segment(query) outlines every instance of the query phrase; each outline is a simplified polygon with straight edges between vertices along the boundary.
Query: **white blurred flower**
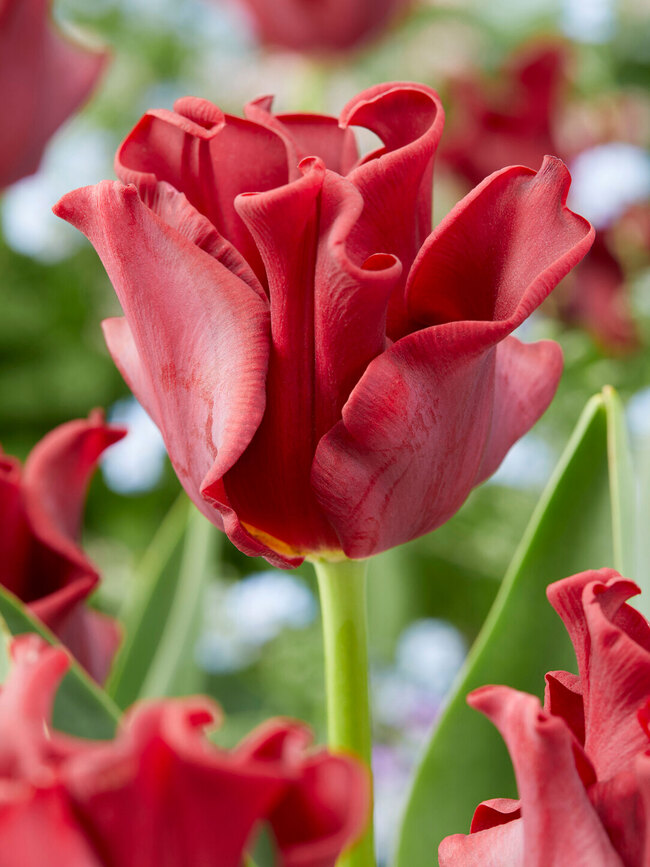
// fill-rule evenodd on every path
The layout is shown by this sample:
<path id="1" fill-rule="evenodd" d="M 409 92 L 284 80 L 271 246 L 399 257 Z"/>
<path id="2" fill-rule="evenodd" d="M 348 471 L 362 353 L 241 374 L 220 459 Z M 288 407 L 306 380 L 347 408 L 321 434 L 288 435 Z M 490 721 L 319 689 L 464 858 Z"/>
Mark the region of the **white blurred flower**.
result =
<path id="1" fill-rule="evenodd" d="M 488 480 L 488 484 L 495 484 L 518 489 L 542 489 L 548 480 L 555 464 L 555 456 L 551 447 L 542 439 L 534 433 L 529 433 L 513 445 L 495 474 Z"/>
<path id="2" fill-rule="evenodd" d="M 91 128 L 82 120 L 74 119 L 54 136 L 47 148 L 38 172 L 15 183 L 5 191 L 1 209 L 2 229 L 7 243 L 18 252 L 47 263 L 64 260 L 85 241 L 81 233 L 63 220 L 54 216 L 51 209 L 61 196 L 75 188 L 96 183 L 106 177 L 112 176 L 112 159 L 115 148 L 111 135 L 99 129 Z"/>
<path id="3" fill-rule="evenodd" d="M 627 404 L 626 414 L 629 427 L 632 437 L 642 439 L 650 436 L 650 387 L 647 387 L 634 394 Z"/>
<path id="4" fill-rule="evenodd" d="M 116 402 L 109 412 L 109 421 L 127 428 L 127 435 L 105 452 L 101 460 L 102 471 L 107 485 L 110 489 L 122 494 L 134 494 L 152 490 L 158 483 L 163 473 L 166 450 L 161 434 L 156 426 L 135 398 L 130 397 Z"/>
<path id="5" fill-rule="evenodd" d="M 598 230 L 609 225 L 617 219 L 633 204 L 644 201 L 650 197 L 650 153 L 639 147 L 625 142 L 613 142 L 593 147 L 580 153 L 570 164 L 572 179 L 569 200 L 570 207 L 589 219 Z"/>
<path id="6" fill-rule="evenodd" d="M 396 653 L 396 663 L 398 670 L 408 677 L 412 682 L 425 688 L 431 694 L 440 699 L 446 694 L 466 655 L 465 641 L 461 633 L 451 624 L 443 620 L 434 618 L 416 620 L 406 628 L 400 637 Z"/>
<path id="7" fill-rule="evenodd" d="M 561 11 L 561 29 L 566 36 L 579 42 L 597 44 L 607 42 L 614 36 L 616 28 L 616 0 L 562 0 Z"/>

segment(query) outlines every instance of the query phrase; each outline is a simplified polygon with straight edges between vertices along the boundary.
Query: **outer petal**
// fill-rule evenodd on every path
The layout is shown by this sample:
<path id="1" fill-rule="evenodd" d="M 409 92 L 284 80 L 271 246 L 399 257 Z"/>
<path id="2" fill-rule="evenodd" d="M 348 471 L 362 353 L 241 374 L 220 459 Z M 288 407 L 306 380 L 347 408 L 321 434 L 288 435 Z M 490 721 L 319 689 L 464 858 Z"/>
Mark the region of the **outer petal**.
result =
<path id="1" fill-rule="evenodd" d="M 579 745 L 562 720 L 547 714 L 542 710 L 537 698 L 505 687 L 485 687 L 470 694 L 469 703 L 486 714 L 497 727 L 507 744 L 513 763 L 520 796 L 524 837 L 522 867 L 563 867 L 568 864 L 585 867 L 597 864 L 603 867 L 622 867 L 623 863 L 613 848 L 587 796 L 584 783 L 593 782 L 593 773 Z M 572 817 L 567 823 L 567 811 Z"/>
<path id="2" fill-rule="evenodd" d="M 512 443 L 543 413 L 554 392 L 560 372 L 560 353 L 548 343 L 525 347 L 513 340 L 497 345 L 525 319 L 589 246 L 593 234 L 587 222 L 565 210 L 567 179 L 560 161 L 550 160 L 538 176 L 526 169 L 509 169 L 494 176 L 467 198 L 430 238 L 409 279 L 409 298 L 412 316 L 444 323 L 407 335 L 371 363 L 343 409 L 342 419 L 318 444 L 311 477 L 317 497 L 337 532 L 348 557 L 365 557 L 418 536 L 442 524 L 459 508 L 473 486 L 492 473 Z M 548 231 L 547 250 L 531 262 L 530 240 L 520 227 L 527 222 L 529 230 Z M 498 237 L 508 238 L 503 251 L 494 244 Z M 546 221 L 541 227 L 536 220 L 544 205 Z"/>
<path id="3" fill-rule="evenodd" d="M 24 588 L 30 547 L 30 532 L 25 513 L 21 488 L 22 480 L 22 472 L 19 462 L 10 456 L 6 456 L 0 452 L 0 526 L 3 530 L 0 534 L 0 584 L 20 597 Z"/>
<path id="4" fill-rule="evenodd" d="M 83 506 L 89 481 L 100 456 L 106 448 L 124 436 L 125 430 L 104 424 L 102 412 L 96 411 L 86 420 L 73 421 L 58 427 L 43 438 L 32 451 L 26 462 L 22 487 L 22 497 L 25 520 L 29 532 L 28 553 L 23 563 L 23 573 L 14 587 L 20 598 L 29 603 L 32 610 L 48 627 L 54 631 L 95 678 L 101 681 L 106 674 L 119 640 L 118 628 L 110 621 L 86 609 L 82 604 L 99 579 L 96 570 L 79 546 Z M 95 625 L 101 626 L 96 634 Z"/>
<path id="5" fill-rule="evenodd" d="M 377 255 L 360 261 L 348 247 L 348 238 L 363 205 L 354 186 L 333 172 L 327 172 L 319 161 L 306 161 L 303 178 L 273 192 L 239 198 L 237 205 L 261 251 L 269 278 L 272 347 L 267 384 L 267 407 L 265 416 L 249 448 L 225 478 L 225 487 L 233 506 L 248 529 L 276 550 L 294 557 L 311 551 L 339 549 L 339 543 L 315 501 L 309 480 L 314 451 L 319 438 L 338 420 L 343 404 L 369 361 L 385 349 L 385 320 L 389 295 L 399 276 L 400 268 L 394 257 Z M 206 495 L 212 496 L 211 488 L 205 486 Z"/>
<path id="6" fill-rule="evenodd" d="M 3 101 L 2 110 L 4 119 L 0 126 L 0 189 L 36 170 L 47 141 L 68 116 L 80 107 L 97 82 L 107 58 L 105 52 L 94 52 L 73 43 L 58 33 L 50 20 L 48 0 L 5 0 L 0 7 L 0 89 Z"/>
<path id="7" fill-rule="evenodd" d="M 640 613 L 624 601 L 640 592 L 638 586 L 609 569 L 581 573 L 551 585 L 547 591 L 549 600 L 564 622 L 575 649 L 579 668 L 585 715 L 585 747 L 602 781 L 631 769 L 635 756 L 647 745 L 647 737 L 638 723 L 637 712 L 650 693 L 650 626 Z"/>
<path id="8" fill-rule="evenodd" d="M 224 752 L 211 745 L 201 730 L 219 713 L 208 700 L 187 699 L 163 703 L 147 703 L 131 710 L 116 741 L 81 757 L 76 763 L 67 765 L 66 779 L 79 812 L 109 862 L 126 867 L 157 867 L 161 864 L 191 864 L 200 867 L 213 867 L 216 856 L 220 867 L 240 867 L 244 849 L 255 825 L 268 815 L 297 774 L 296 763 L 259 746 L 258 755 L 248 755 L 244 751 Z M 284 725 L 285 736 L 291 742 L 291 724 Z"/>
<path id="9" fill-rule="evenodd" d="M 380 251 L 394 254 L 403 264 L 403 282 L 394 290 L 389 313 L 388 333 L 392 340 L 401 337 L 407 329 L 404 306 L 403 285 L 410 266 L 431 228 L 433 161 L 444 123 L 444 113 L 438 95 L 425 85 L 411 83 L 390 83 L 376 86 L 359 94 L 342 111 L 340 122 L 343 127 L 359 125 L 371 129 L 384 143 L 384 147 L 368 155 L 348 176 L 363 195 L 365 207 L 349 243 L 365 256 Z"/>
<path id="10" fill-rule="evenodd" d="M 523 856 L 523 819 L 516 820 L 467 835 L 457 834 L 445 838 L 440 844 L 438 854 L 440 867 L 529 867 Z"/>
<path id="11" fill-rule="evenodd" d="M 341 851 L 353 843 L 364 830 L 369 816 L 370 802 L 370 782 L 365 768 L 350 757 L 332 755 L 324 751 L 309 755 L 304 753 L 310 739 L 308 732 L 296 726 L 290 730 L 282 720 L 262 726 L 238 748 L 237 754 L 248 759 L 283 760 L 287 766 L 295 765 L 296 777 L 269 816 L 270 821 L 282 858 L 283 867 L 333 867 Z"/>
<path id="12" fill-rule="evenodd" d="M 207 475 L 216 483 L 237 460 L 248 445 L 262 417 L 265 403 L 265 382 L 268 353 L 268 303 L 255 284 L 236 276 L 215 256 L 207 222 L 188 205 L 164 208 L 164 216 L 170 220 L 175 213 L 175 226 L 171 226 L 143 204 L 134 188 L 106 182 L 68 194 L 57 206 L 57 212 L 87 234 L 101 257 L 125 312 L 126 325 L 110 321 L 106 333 L 109 346 L 130 386 L 161 430 L 175 470 L 191 498 L 209 519 L 221 526 L 221 518 L 199 492 Z M 267 550 L 258 544 L 255 554 Z M 207 246 L 203 250 L 194 241 Z"/>
<path id="13" fill-rule="evenodd" d="M 215 226 L 224 238 L 237 248 L 262 281 L 264 272 L 255 244 L 233 205 L 236 196 L 244 192 L 268 190 L 288 182 L 287 152 L 283 139 L 268 128 L 225 114 L 217 107 L 205 100 L 187 97 L 176 102 L 175 111 L 155 110 L 145 114 L 119 148 L 115 163 L 116 173 L 126 183 L 134 183 L 142 194 L 155 188 L 158 182 L 165 181 L 187 196 L 188 201 Z"/>
<path id="14" fill-rule="evenodd" d="M 635 759 L 635 773 L 642 802 L 646 831 L 643 842 L 644 854 L 642 864 L 646 864 L 650 863 L 650 833 L 646 830 L 650 828 L 650 751 L 644 751 Z"/>

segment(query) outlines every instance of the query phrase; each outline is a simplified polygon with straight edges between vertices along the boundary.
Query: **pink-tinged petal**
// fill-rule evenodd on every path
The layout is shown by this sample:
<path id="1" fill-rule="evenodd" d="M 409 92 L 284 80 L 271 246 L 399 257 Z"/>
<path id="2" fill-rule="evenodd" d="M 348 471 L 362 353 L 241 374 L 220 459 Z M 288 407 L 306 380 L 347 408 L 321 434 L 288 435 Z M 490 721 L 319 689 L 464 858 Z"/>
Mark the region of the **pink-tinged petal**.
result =
<path id="1" fill-rule="evenodd" d="M 482 712 L 497 726 L 505 741 L 512 760 L 520 796 L 523 821 L 523 854 L 520 867 L 564 867 L 569 864 L 579 867 L 623 867 L 623 862 L 617 854 L 588 798 L 585 786 L 594 782 L 593 772 L 581 747 L 562 720 L 543 711 L 537 698 L 506 687 L 489 687 L 480 688 L 468 697 L 470 705 Z M 572 821 L 566 821 L 569 813 Z"/>
<path id="2" fill-rule="evenodd" d="M 610 350 L 630 351 L 639 347 L 638 329 L 631 310 L 625 282 L 625 276 L 620 262 L 611 253 L 602 232 L 597 232 L 594 244 L 586 257 L 576 268 L 569 286 L 566 300 L 560 309 L 564 318 L 579 325 L 592 334 L 596 340 Z"/>
<path id="3" fill-rule="evenodd" d="M 134 183 L 143 196 L 160 182 L 167 182 L 185 195 L 191 204 L 212 223 L 223 237 L 235 247 L 261 280 L 266 279 L 259 255 L 250 235 L 233 205 L 235 199 L 240 193 L 270 190 L 288 181 L 287 150 L 281 137 L 268 128 L 224 113 L 217 107 L 205 100 L 187 97 L 176 102 L 174 111 L 157 110 L 146 113 L 125 140 L 117 152 L 115 166 L 117 174 L 124 183 Z"/>
<path id="4" fill-rule="evenodd" d="M 352 129 L 341 127 L 337 118 L 329 116 L 305 113 L 289 114 L 285 113 L 277 114 L 272 113 L 272 97 L 265 96 L 248 103 L 245 108 L 245 115 L 248 119 L 271 129 L 283 138 L 287 147 L 290 177 L 295 180 L 300 174 L 298 166 L 302 159 L 309 157 L 318 157 L 329 170 L 345 175 L 353 168 L 358 159 L 358 152 L 355 138 Z"/>
<path id="5" fill-rule="evenodd" d="M 244 849 L 257 822 L 262 821 L 285 791 L 293 772 L 285 768 L 282 761 L 242 758 L 217 749 L 205 737 L 202 729 L 220 714 L 214 704 L 202 699 L 186 699 L 172 702 L 143 704 L 128 713 L 116 741 L 70 762 L 66 769 L 66 780 L 78 811 L 109 863 L 127 867 L 157 867 L 161 864 L 213 865 L 217 856 L 219 867 L 240 867 Z"/>
<path id="6" fill-rule="evenodd" d="M 601 781 L 630 769 L 637 753 L 647 745 L 647 737 L 638 723 L 637 712 L 650 694 L 650 627 L 644 617 L 635 609 L 626 604 L 626 600 L 640 592 L 638 586 L 609 568 L 581 573 L 549 586 L 547 592 L 549 600 L 564 622 L 575 649 L 578 662 L 585 713 L 585 747 Z"/>
<path id="7" fill-rule="evenodd" d="M 530 867 L 523 857 L 524 837 L 522 820 L 518 819 L 513 821 L 467 835 L 457 834 L 445 838 L 441 843 L 438 851 L 439 867 Z M 545 867 L 560 867 L 559 863 L 555 865 L 545 865 Z"/>
<path id="8" fill-rule="evenodd" d="M 37 169 L 45 145 L 57 129 L 86 99 L 98 81 L 107 59 L 106 53 L 93 51 L 76 44 L 58 32 L 50 17 L 50 2 L 46 0 L 5 0 L 0 6 L 0 91 L 2 95 L 3 121 L 0 125 L 0 189 Z"/>
<path id="9" fill-rule="evenodd" d="M 646 828 L 650 828 L 650 822 L 646 821 L 645 813 L 637 779 L 633 770 L 627 770 L 608 780 L 597 782 L 588 789 L 588 797 L 597 812 L 611 842 L 625 865 L 643 865 L 643 850 Z"/>
<path id="10" fill-rule="evenodd" d="M 19 462 L 10 456 L 6 456 L 0 452 L 0 526 L 3 530 L 0 534 L 0 584 L 20 597 L 25 589 L 30 543 L 30 530 L 25 514 L 21 487 L 22 473 Z"/>
<path id="11" fill-rule="evenodd" d="M 521 817 L 521 805 L 520 800 L 500 798 L 496 798 L 481 803 L 476 809 L 470 827 L 470 833 L 474 833 L 511 822 Z"/>
<path id="12" fill-rule="evenodd" d="M 564 208 L 568 179 L 562 164 L 551 158 L 537 175 L 525 169 L 509 169 L 490 179 L 434 232 L 416 263 L 408 283 L 412 318 L 439 323 L 404 337 L 371 362 L 343 408 L 342 420 L 320 440 L 313 465 L 312 482 L 319 502 L 332 523 L 348 556 L 365 557 L 429 532 L 449 519 L 460 507 L 472 488 L 494 471 L 511 445 L 539 418 L 553 396 L 561 370 L 560 351 L 548 342 L 526 346 L 513 339 L 504 340 L 532 311 L 587 250 L 593 236 L 590 225 Z M 545 253 L 531 256 L 530 239 L 519 232 L 522 219 L 532 229 L 550 232 Z M 546 215 L 546 226 L 536 224 L 540 210 Z M 493 239 L 500 236 L 507 240 L 500 251 Z M 493 236 L 482 227 L 491 224 Z"/>
<path id="13" fill-rule="evenodd" d="M 406 292 L 409 317 L 414 327 L 468 320 L 507 324 L 506 334 L 524 320 L 588 251 L 595 235 L 589 223 L 565 206 L 571 178 L 564 164 L 556 158 L 547 157 L 538 172 L 519 166 L 509 167 L 490 176 L 459 203 L 434 231 L 423 246 L 409 276 Z"/>
<path id="14" fill-rule="evenodd" d="M 350 392 L 369 361 L 384 350 L 386 312 L 389 296 L 400 274 L 400 265 L 392 256 L 378 255 L 359 260 L 347 242 L 363 205 L 357 189 L 345 179 L 325 169 L 320 161 L 310 160 L 303 165 L 303 178 L 270 193 L 241 197 L 236 204 L 257 243 L 269 276 L 272 346 L 268 377 L 266 414 L 249 448 L 225 478 L 225 487 L 232 504 L 246 528 L 280 552 L 295 557 L 310 551 L 339 549 L 339 543 L 316 503 L 309 480 L 313 457 L 319 438 L 335 423 Z"/>
<path id="15" fill-rule="evenodd" d="M 642 800 L 642 805 L 645 823 L 646 833 L 643 840 L 644 850 L 642 865 L 650 863 L 650 827 L 650 752 L 644 751 L 636 757 L 634 767 L 639 793 Z"/>
<path id="16" fill-rule="evenodd" d="M 0 867 L 91 867 L 104 867 L 104 863 L 94 851 L 92 844 L 77 821 L 66 794 L 61 786 L 44 789 L 23 786 L 21 792 L 13 792 L 11 800 L 3 798 L 4 803 L 0 803 Z"/>
<path id="17" fill-rule="evenodd" d="M 585 737 L 585 730 L 584 707 L 580 678 L 573 674 L 563 671 L 556 671 L 545 674 L 546 684 L 544 702 L 544 709 L 549 713 L 562 718 L 579 742 L 584 745 Z"/>
<path id="18" fill-rule="evenodd" d="M 418 250 L 430 232 L 431 224 L 433 161 L 444 123 L 444 113 L 438 95 L 428 87 L 413 83 L 392 83 L 378 85 L 363 92 L 353 99 L 342 112 L 340 122 L 343 127 L 362 126 L 377 134 L 384 143 L 383 147 L 365 157 L 348 176 L 362 194 L 365 207 L 350 239 L 351 246 L 370 252 L 385 252 L 393 254 L 401 261 L 403 268 L 403 282 L 394 289 L 389 312 L 388 333 L 391 340 L 401 337 L 407 329 L 403 292 L 404 281 Z"/>
<path id="19" fill-rule="evenodd" d="M 217 257 L 205 224 L 186 201 L 163 209 L 167 220 L 175 214 L 176 226 L 169 225 L 142 202 L 134 188 L 106 182 L 68 194 L 57 206 L 57 213 L 81 229 L 91 239 L 112 281 L 124 310 L 127 326 L 109 322 L 106 332 L 109 346 L 134 393 L 161 430 L 174 467 L 189 496 L 208 518 L 220 526 L 220 516 L 200 493 L 205 478 L 215 485 L 246 449 L 262 417 L 265 403 L 265 382 L 269 347 L 268 302 L 258 286 L 234 275 L 222 262 L 223 248 Z M 226 513 L 230 508 L 227 500 L 220 505 Z M 207 245 L 205 250 L 196 245 L 196 240 Z"/>

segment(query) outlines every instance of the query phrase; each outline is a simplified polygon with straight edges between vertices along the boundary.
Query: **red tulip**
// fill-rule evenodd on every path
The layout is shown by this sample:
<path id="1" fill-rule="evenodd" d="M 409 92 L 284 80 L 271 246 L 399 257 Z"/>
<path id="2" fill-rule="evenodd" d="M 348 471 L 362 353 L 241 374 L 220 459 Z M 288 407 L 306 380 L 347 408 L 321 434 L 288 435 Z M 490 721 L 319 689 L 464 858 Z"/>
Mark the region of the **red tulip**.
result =
<path id="1" fill-rule="evenodd" d="M 58 636 L 96 679 L 102 681 L 106 676 L 119 639 L 117 627 L 111 619 L 89 609 L 84 603 L 99 581 L 99 575 L 78 544 L 86 488 L 97 461 L 104 449 L 124 436 L 125 431 L 105 424 L 101 413 L 96 411 L 86 420 L 78 420 L 61 425 L 46 435 L 30 454 L 23 470 L 16 459 L 0 454 L 0 583 L 17 596 Z"/>
<path id="2" fill-rule="evenodd" d="M 50 715 L 55 693 L 67 666 L 67 655 L 31 634 L 12 641 L 13 670 L 0 695 L 0 777 L 3 795 L 0 804 L 0 867 L 131 867 L 216 867 L 241 867 L 245 847 L 250 843 L 258 822 L 270 823 L 284 867 L 332 867 L 341 850 L 355 840 L 366 823 L 369 803 L 369 785 L 366 773 L 354 760 L 322 751 L 308 753 L 309 733 L 298 723 L 277 720 L 260 727 L 237 748 L 229 752 L 213 746 L 203 734 L 205 726 L 220 718 L 218 708 L 205 698 L 193 698 L 142 703 L 127 713 L 114 742 L 95 742 L 75 739 L 50 729 Z"/>
<path id="3" fill-rule="evenodd" d="M 263 42 L 290 49 L 309 52 L 329 52 L 350 49 L 376 35 L 410 4 L 410 0 L 240 0 L 251 15 L 254 26 Z"/>
<path id="4" fill-rule="evenodd" d="M 81 106 L 95 86 L 107 60 L 106 52 L 88 50 L 59 33 L 49 16 L 50 0 L 0 0 L 0 92 L 2 96 L 3 121 L 0 127 L 0 189 L 37 170 L 44 148 L 50 138 L 63 122 Z"/>
<path id="5" fill-rule="evenodd" d="M 542 45 L 529 48 L 513 56 L 501 69 L 499 78 L 500 88 L 493 92 L 478 77 L 467 77 L 452 83 L 452 93 L 456 100 L 457 116 L 450 135 L 441 149 L 441 159 L 471 186 L 490 173 L 508 164 L 540 165 L 546 154 L 556 154 L 564 158 L 574 155 L 566 153 L 555 132 L 562 101 L 562 92 L 567 82 L 568 55 L 560 45 Z M 572 276 L 571 283 L 567 286 L 566 301 L 557 308 L 563 319 L 582 327 L 609 350 L 632 350 L 638 347 L 638 331 L 630 307 L 623 267 L 609 248 L 605 230 L 598 232 L 596 244 Z"/>
<path id="6" fill-rule="evenodd" d="M 120 147 L 115 165 L 123 183 L 104 183 L 67 194 L 54 210 L 89 236 L 103 261 L 126 314 L 103 324 L 110 351 L 131 388 L 159 426 L 180 479 L 197 506 L 247 554 L 263 554 L 271 563 L 297 565 L 305 555 L 364 558 L 439 527 L 459 508 L 473 487 L 493 473 L 512 444 L 533 425 L 553 397 L 561 369 L 561 353 L 552 341 L 525 345 L 510 335 L 589 248 L 593 233 L 589 224 L 564 206 L 570 178 L 561 161 L 549 158 L 538 173 L 518 166 L 495 173 L 467 196 L 431 234 L 431 169 L 444 118 L 437 94 L 421 84 L 385 84 L 364 92 L 347 106 L 340 119 L 308 115 L 271 115 L 268 99 L 247 107 L 248 121 L 226 115 L 207 101 L 187 98 L 176 103 L 176 110 L 147 113 Z M 356 124 L 374 130 L 385 144 L 359 161 L 351 129 Z"/>
<path id="7" fill-rule="evenodd" d="M 441 867 L 467 867 L 508 864 L 512 867 L 645 867 L 650 854 L 650 623 L 625 601 L 640 592 L 637 586 L 611 569 L 584 572 L 549 586 L 548 598 L 565 623 L 576 652 L 579 676 L 562 671 L 547 673 L 544 708 L 536 697 L 502 686 L 486 686 L 469 695 L 469 703 L 487 715 L 505 738 L 513 763 L 521 800 L 498 799 L 478 805 L 469 835 L 453 835 L 442 842 L 439 854 Z"/>

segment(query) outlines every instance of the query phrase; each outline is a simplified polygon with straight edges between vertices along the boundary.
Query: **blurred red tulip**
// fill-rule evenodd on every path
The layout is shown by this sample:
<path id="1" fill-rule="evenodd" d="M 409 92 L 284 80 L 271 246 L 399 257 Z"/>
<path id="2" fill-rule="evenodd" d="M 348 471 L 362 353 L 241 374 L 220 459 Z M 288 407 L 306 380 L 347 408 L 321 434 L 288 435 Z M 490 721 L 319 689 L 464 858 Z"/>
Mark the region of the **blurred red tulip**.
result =
<path id="1" fill-rule="evenodd" d="M 81 106 L 96 85 L 107 60 L 107 54 L 102 51 L 93 51 L 75 43 L 58 32 L 50 17 L 50 0 L 0 0 L 0 93 L 2 97 L 3 122 L 0 126 L 0 189 L 37 170 L 45 146 L 50 138 L 65 120 Z"/>
<path id="2" fill-rule="evenodd" d="M 241 867 L 244 852 L 260 822 L 269 822 L 279 849 L 281 867 L 334 867 L 337 856 L 362 833 L 369 811 L 369 783 L 366 771 L 353 759 L 321 751 L 307 752 L 310 735 L 301 724 L 280 720 L 265 723 L 231 752 L 216 748 L 205 736 L 202 729 L 220 718 L 219 709 L 206 698 L 191 698 L 141 703 L 127 713 L 114 742 L 81 741 L 51 729 L 50 715 L 56 691 L 68 663 L 66 652 L 48 645 L 35 635 L 24 635 L 12 641 L 13 668 L 0 694 L 0 778 L 3 796 L 0 803 L 0 867 L 158 867 Z"/>
<path id="3" fill-rule="evenodd" d="M 437 528 L 458 510 L 473 487 L 493 473 L 512 444 L 533 425 L 552 399 L 561 371 L 561 352 L 553 342 L 525 344 L 510 336 L 589 248 L 594 230 L 565 206 L 570 177 L 560 160 L 548 159 L 539 171 L 510 167 L 487 178 L 431 233 L 431 186 L 434 155 L 444 119 L 437 95 L 422 84 L 384 84 L 362 93 L 336 118 L 307 115 L 272 115 L 268 99 L 247 107 L 248 121 L 226 115 L 205 100 L 180 99 L 174 111 L 147 112 L 120 148 L 115 165 L 123 183 L 106 182 L 67 194 L 54 210 L 89 236 L 108 271 L 126 316 L 104 323 L 109 349 L 131 388 L 161 429 L 177 473 L 194 502 L 241 550 L 279 564 L 297 565 L 305 555 L 364 558 Z M 366 126 L 384 140 L 378 150 L 358 160 L 351 126 Z"/>
<path id="4" fill-rule="evenodd" d="M 486 686 L 469 695 L 469 704 L 486 714 L 504 737 L 512 759 L 521 800 L 498 799 L 482 803 L 476 810 L 469 835 L 448 836 L 440 846 L 440 867 L 472 867 L 491 864 L 515 867 L 645 867 L 650 859 L 650 624 L 625 601 L 640 592 L 637 586 L 611 569 L 584 572 L 549 586 L 548 598 L 564 622 L 575 649 L 579 676 L 561 671 L 547 673 L 544 709 L 536 697 L 502 686 Z"/>
<path id="5" fill-rule="evenodd" d="M 441 160 L 455 173 L 471 185 L 505 165 L 521 164 L 533 167 L 539 166 L 548 153 L 568 159 L 583 147 L 593 146 L 594 140 L 585 140 L 580 147 L 574 132 L 571 150 L 564 149 L 556 132 L 568 79 L 569 49 L 557 44 L 540 44 L 516 53 L 502 68 L 494 90 L 478 75 L 452 81 L 451 89 L 456 115 L 451 133 L 443 143 L 440 153 Z M 638 347 L 638 333 L 629 302 L 624 271 L 603 228 L 593 249 L 575 270 L 566 288 L 564 300 L 559 299 L 556 309 L 565 320 L 582 327 L 607 349 L 615 351 L 632 350 Z"/>
<path id="6" fill-rule="evenodd" d="M 118 627 L 112 620 L 88 608 L 84 603 L 97 584 L 100 575 L 78 545 L 86 487 L 103 450 L 124 436 L 125 430 L 105 425 L 101 412 L 96 411 L 86 420 L 77 420 L 59 426 L 44 437 L 31 452 L 23 470 L 17 460 L 0 453 L 0 583 L 29 605 L 30 609 L 68 646 L 81 663 L 100 682 L 105 678 L 119 639 Z"/>
<path id="7" fill-rule="evenodd" d="M 268 44 L 303 52 L 333 52 L 351 49 L 377 35 L 411 4 L 411 0 L 239 0 L 252 17 L 253 24 L 261 41 Z"/>

